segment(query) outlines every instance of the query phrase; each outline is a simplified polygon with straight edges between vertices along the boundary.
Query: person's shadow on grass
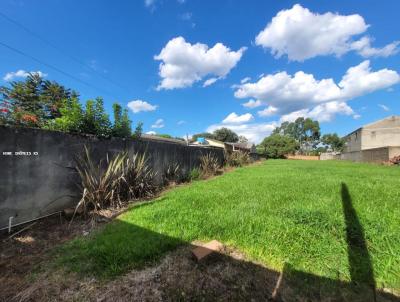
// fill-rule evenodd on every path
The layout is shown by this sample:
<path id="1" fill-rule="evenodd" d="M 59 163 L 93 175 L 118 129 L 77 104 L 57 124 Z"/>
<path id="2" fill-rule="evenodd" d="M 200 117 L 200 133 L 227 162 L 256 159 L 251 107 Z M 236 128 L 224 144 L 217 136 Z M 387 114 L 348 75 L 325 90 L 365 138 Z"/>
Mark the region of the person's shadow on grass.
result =
<path id="1" fill-rule="evenodd" d="M 368 250 L 363 228 L 360 222 L 355 209 L 353 206 L 352 200 L 346 183 L 341 183 L 341 195 L 343 211 L 346 225 L 346 234 L 348 257 L 351 280 L 353 283 L 360 284 L 368 284 L 373 289 L 374 299 L 376 302 L 376 283 L 374 277 L 373 267 Z"/>

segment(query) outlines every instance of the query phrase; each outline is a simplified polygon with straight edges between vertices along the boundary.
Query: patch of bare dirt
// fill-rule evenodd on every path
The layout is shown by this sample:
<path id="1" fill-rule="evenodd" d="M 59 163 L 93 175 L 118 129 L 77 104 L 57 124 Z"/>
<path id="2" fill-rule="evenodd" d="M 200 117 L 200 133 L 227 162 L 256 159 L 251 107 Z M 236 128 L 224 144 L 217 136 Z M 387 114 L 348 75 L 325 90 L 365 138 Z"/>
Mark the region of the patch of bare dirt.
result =
<path id="1" fill-rule="evenodd" d="M 192 246 L 184 246 L 166 255 L 158 265 L 139 270 L 133 270 L 127 274 L 108 282 L 101 281 L 91 278 L 80 278 L 74 274 L 66 274 L 61 271 L 44 273 L 14 297 L 13 301 L 165 301 L 356 301 L 363 302 L 374 301 L 372 291 L 364 287 L 355 288 L 349 284 L 340 282 L 328 288 L 324 284 L 330 280 L 284 268 L 282 273 L 271 270 L 257 263 L 247 261 L 244 255 L 237 251 L 227 248 L 199 262 L 195 260 L 191 252 Z M 396 296 L 390 294 L 378 293 L 377 301 L 400 301 Z"/>
<path id="2" fill-rule="evenodd" d="M 99 227 L 113 218 L 125 209 L 109 209 L 102 211 L 95 221 L 91 219 L 86 219 L 78 216 L 74 218 L 73 223 L 70 224 L 70 219 L 58 214 L 39 220 L 31 224 L 27 224 L 20 227 L 14 227 L 11 234 L 6 231 L 1 231 L 0 236 L 0 301 L 8 301 L 17 293 L 26 287 L 28 282 L 27 277 L 35 270 L 38 265 L 51 257 L 49 252 L 55 247 L 77 236 L 84 236 L 88 234 L 95 228 Z M 25 230 L 21 230 L 27 227 L 29 227 Z"/>

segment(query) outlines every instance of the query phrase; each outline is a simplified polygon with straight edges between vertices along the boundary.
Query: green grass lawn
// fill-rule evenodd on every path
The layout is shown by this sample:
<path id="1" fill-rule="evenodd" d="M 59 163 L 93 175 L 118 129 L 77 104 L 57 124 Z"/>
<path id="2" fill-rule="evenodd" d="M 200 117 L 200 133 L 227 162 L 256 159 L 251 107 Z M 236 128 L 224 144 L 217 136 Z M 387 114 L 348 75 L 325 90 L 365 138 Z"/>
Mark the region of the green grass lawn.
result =
<path id="1" fill-rule="evenodd" d="M 197 182 L 171 190 L 153 202 L 133 208 L 108 225 L 102 230 L 86 238 L 76 239 L 62 248 L 59 262 L 74 270 L 106 277 L 115 276 L 158 259 L 168 251 L 182 244 L 196 240 L 206 241 L 216 239 L 245 253 L 249 259 L 261 262 L 271 269 L 281 270 L 285 263 L 299 271 L 336 280 L 368 282 L 372 271 L 378 287 L 400 288 L 400 168 L 332 161 L 304 161 L 270 160 L 258 165 L 248 166 L 209 180 Z"/>

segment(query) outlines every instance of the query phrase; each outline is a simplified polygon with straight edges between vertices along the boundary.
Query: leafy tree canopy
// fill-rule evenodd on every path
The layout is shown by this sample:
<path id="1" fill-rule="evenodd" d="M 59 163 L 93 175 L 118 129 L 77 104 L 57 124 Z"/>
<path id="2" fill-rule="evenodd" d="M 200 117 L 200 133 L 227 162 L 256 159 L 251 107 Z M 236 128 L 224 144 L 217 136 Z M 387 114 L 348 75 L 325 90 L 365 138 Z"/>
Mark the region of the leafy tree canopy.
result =
<path id="1" fill-rule="evenodd" d="M 336 133 L 331 133 L 333 134 L 326 134 L 322 136 L 321 142 L 332 151 L 339 152 L 343 151 L 343 150 L 345 146 L 345 140 L 339 137 Z"/>
<path id="2" fill-rule="evenodd" d="M 38 73 L 30 73 L 27 78 L 22 81 L 14 81 L 5 86 L 0 87 L 0 124 L 36 127 L 67 132 L 86 133 L 106 137 L 112 136 L 123 137 L 131 137 L 131 121 L 129 118 L 127 109 L 123 109 L 119 104 L 115 103 L 113 106 L 114 124 L 111 123 L 109 117 L 104 108 L 104 104 L 103 99 L 99 97 L 94 100 L 88 100 L 84 106 L 80 103 L 78 93 L 61 85 L 54 81 L 44 80 Z M 142 130 L 143 123 L 138 123 L 134 136 L 140 138 Z"/>
<path id="3" fill-rule="evenodd" d="M 310 151 L 318 145 L 320 137 L 320 129 L 319 122 L 315 120 L 309 118 L 299 117 L 293 122 L 285 122 L 281 124 L 281 126 L 274 129 L 273 134 L 278 134 L 285 135 L 291 137 L 296 140 L 299 144 L 302 151 Z"/>
<path id="4" fill-rule="evenodd" d="M 142 136 L 143 128 L 143 122 L 138 122 L 138 123 L 132 136 L 133 138 L 137 138 L 137 139 L 141 137 Z"/>
<path id="5" fill-rule="evenodd" d="M 61 116 L 60 110 L 66 100 L 70 100 L 78 98 L 78 94 L 53 81 L 44 80 L 39 74 L 31 73 L 22 81 L 14 81 L 5 86 L 0 87 L 0 120 L 2 124 L 29 126 L 40 127 L 44 125 L 47 121 Z"/>
<path id="6" fill-rule="evenodd" d="M 248 143 L 248 139 L 244 136 L 240 135 L 242 136 L 239 136 L 238 141 L 240 143 Z"/>
<path id="7" fill-rule="evenodd" d="M 122 108 L 120 104 L 116 103 L 113 104 L 114 119 L 114 123 L 112 131 L 113 136 L 120 137 L 130 137 L 131 135 L 131 122 L 128 116 L 128 112 L 126 108 L 122 112 Z"/>
<path id="8" fill-rule="evenodd" d="M 258 151 L 269 158 L 282 158 L 288 154 L 292 154 L 298 149 L 299 145 L 297 141 L 294 138 L 287 135 L 283 135 L 275 133 L 270 136 L 265 138 L 258 147 Z"/>
<path id="9" fill-rule="evenodd" d="M 239 137 L 236 133 L 231 130 L 227 128 L 223 127 L 224 128 L 216 129 L 213 133 L 213 137 L 214 135 L 215 139 L 223 142 L 237 142 L 239 141 Z"/>

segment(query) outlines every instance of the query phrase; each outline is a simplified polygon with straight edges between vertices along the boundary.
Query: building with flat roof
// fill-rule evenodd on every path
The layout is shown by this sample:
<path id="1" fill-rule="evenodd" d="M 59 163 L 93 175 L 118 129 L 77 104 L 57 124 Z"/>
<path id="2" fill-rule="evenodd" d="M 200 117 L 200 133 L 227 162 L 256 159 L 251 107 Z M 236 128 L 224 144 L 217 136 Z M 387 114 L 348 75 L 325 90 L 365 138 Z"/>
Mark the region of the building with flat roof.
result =
<path id="1" fill-rule="evenodd" d="M 395 156 L 400 155 L 400 116 L 391 116 L 386 118 L 363 126 L 345 136 L 346 143 L 345 148 L 341 156 L 342 159 L 347 159 L 357 161 L 379 162 L 386 161 Z"/>

